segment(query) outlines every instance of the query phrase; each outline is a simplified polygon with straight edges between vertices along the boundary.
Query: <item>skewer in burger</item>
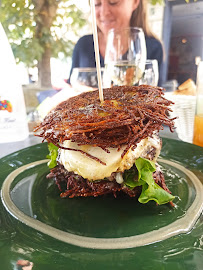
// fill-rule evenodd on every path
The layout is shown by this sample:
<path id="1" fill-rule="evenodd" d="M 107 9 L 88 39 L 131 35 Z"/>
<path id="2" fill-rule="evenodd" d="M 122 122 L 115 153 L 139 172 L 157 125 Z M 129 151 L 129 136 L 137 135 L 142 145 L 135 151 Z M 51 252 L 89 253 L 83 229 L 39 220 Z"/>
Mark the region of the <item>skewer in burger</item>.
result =
<path id="1" fill-rule="evenodd" d="M 173 119 L 168 119 L 169 106 L 173 103 L 164 98 L 162 88 L 143 85 L 141 86 L 125 86 L 108 88 L 103 90 L 104 96 L 104 101 L 100 103 L 98 90 L 84 93 L 69 99 L 61 103 L 47 115 L 41 124 L 35 128 L 36 135 L 42 138 L 48 142 L 50 153 L 50 160 L 49 164 L 51 170 L 47 177 L 54 179 L 61 192 L 60 196 L 72 198 L 77 197 L 98 196 L 111 193 L 116 197 L 119 193 L 123 193 L 133 197 L 137 196 L 140 203 L 146 203 L 152 199 L 158 204 L 172 203 L 174 198 L 165 183 L 164 176 L 157 162 L 161 149 L 162 142 L 158 135 L 159 130 L 163 129 L 163 125 L 169 126 L 172 132 L 174 128 Z"/>

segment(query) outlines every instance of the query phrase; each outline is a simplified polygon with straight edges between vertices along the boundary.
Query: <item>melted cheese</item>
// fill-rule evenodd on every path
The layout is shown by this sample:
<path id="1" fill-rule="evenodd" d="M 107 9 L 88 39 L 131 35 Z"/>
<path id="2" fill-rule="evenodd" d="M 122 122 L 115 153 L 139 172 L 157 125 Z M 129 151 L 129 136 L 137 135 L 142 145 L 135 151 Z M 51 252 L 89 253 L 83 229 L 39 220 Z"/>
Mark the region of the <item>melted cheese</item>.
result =
<path id="1" fill-rule="evenodd" d="M 83 178 L 94 181 L 95 180 L 100 180 L 105 178 L 110 177 L 113 172 L 122 172 L 132 167 L 136 159 L 140 157 L 147 157 L 147 153 L 150 148 L 155 146 L 156 150 L 155 159 L 152 161 L 155 161 L 160 152 L 161 146 L 160 139 L 156 136 L 153 138 L 146 138 L 141 141 L 134 150 L 130 149 L 122 159 L 121 155 L 126 147 L 124 145 L 119 151 L 115 148 L 107 148 L 111 153 L 107 153 L 99 147 L 95 147 L 88 145 L 83 145 L 79 146 L 75 143 L 70 141 L 64 141 L 63 146 L 67 148 L 79 149 L 93 156 L 98 158 L 107 165 L 104 165 L 93 159 L 85 155 L 80 152 L 68 150 L 61 149 L 60 154 L 59 161 L 67 170 L 75 173 L 82 176 Z"/>

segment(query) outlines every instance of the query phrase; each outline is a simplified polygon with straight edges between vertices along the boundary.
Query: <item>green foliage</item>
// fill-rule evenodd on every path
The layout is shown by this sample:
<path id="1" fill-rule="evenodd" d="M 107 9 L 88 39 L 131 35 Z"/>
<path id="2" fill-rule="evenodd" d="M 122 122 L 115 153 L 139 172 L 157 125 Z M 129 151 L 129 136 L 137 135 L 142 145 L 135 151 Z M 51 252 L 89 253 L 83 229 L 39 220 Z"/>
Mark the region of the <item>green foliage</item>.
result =
<path id="1" fill-rule="evenodd" d="M 188 0 L 185 0 L 185 2 L 190 3 L 192 1 Z M 197 2 L 199 0 L 193 0 L 193 2 Z"/>
<path id="2" fill-rule="evenodd" d="M 149 2 L 153 5 L 159 4 L 160 5 L 164 5 L 165 1 L 166 0 L 149 0 Z M 192 2 L 191 0 L 185 0 L 186 3 Z M 193 0 L 194 3 L 195 2 L 199 0 L 197 0 Z"/>
<path id="3" fill-rule="evenodd" d="M 61 51 L 66 56 L 71 56 L 74 45 L 72 38 L 66 33 L 70 33 L 77 37 L 78 35 L 78 30 L 82 28 L 86 23 L 84 15 L 70 0 L 63 0 L 59 1 L 51 0 L 14 0 L 10 1 L 6 0 L 2 0 L 1 5 L 0 20 L 5 30 L 12 48 L 17 62 L 23 62 L 28 66 L 35 66 L 38 60 L 40 61 L 44 52 L 46 47 L 51 47 L 52 57 L 57 57 Z M 57 10 L 56 14 L 53 18 L 49 27 L 45 25 L 41 19 L 43 15 L 47 16 L 50 20 L 50 14 L 48 13 L 52 8 Z M 47 14 L 42 10 L 40 10 L 40 3 L 44 3 L 49 6 L 47 9 Z M 40 34 L 37 33 L 40 24 L 41 30 Z"/>
<path id="4" fill-rule="evenodd" d="M 149 0 L 152 5 L 157 5 L 155 4 L 163 5 L 165 1 L 163 0 Z"/>
<path id="5" fill-rule="evenodd" d="M 17 62 L 23 62 L 28 66 L 35 66 L 38 60 L 40 61 L 44 52 L 46 47 L 51 48 L 52 53 L 52 57 L 58 57 L 58 55 L 61 51 L 65 56 L 71 56 L 74 45 L 74 43 L 67 33 L 70 33 L 78 37 L 78 30 L 82 28 L 86 23 L 84 15 L 71 0 L 10 0 L 1 0 L 0 20 L 8 37 Z M 44 12 L 39 8 L 42 3 L 45 3 L 48 7 L 52 7 L 57 9 L 56 15 L 54 16 L 50 27 L 44 26 L 40 16 Z M 37 27 L 41 22 L 42 26 L 42 32 L 40 36 L 36 35 Z M 164 4 L 164 0 L 149 0 L 153 5 L 157 4 Z M 188 2 L 191 0 L 186 0 L 184 1 Z"/>
<path id="6" fill-rule="evenodd" d="M 175 197 L 170 194 L 163 189 L 157 184 L 155 182 L 153 178 L 153 174 L 156 170 L 156 166 L 155 166 L 154 162 L 148 160 L 143 158 L 138 158 L 135 163 L 137 170 L 134 169 L 136 168 L 131 169 L 127 172 L 124 173 L 124 181 L 125 185 L 132 189 L 138 186 L 142 186 L 142 191 L 140 196 L 138 200 L 141 203 L 146 203 L 151 200 L 153 200 L 160 205 L 160 204 L 164 204 L 169 202 L 173 200 Z"/>

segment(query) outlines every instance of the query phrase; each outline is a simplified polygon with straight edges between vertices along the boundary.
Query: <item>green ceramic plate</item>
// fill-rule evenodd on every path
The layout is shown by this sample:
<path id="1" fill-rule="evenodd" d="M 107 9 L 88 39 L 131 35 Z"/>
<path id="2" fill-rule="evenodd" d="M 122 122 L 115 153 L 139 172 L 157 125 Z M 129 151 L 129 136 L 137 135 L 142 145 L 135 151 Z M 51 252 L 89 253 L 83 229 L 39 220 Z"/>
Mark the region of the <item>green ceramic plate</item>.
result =
<path id="1" fill-rule="evenodd" d="M 0 217 L 0 258 L 2 270 L 13 269 L 22 269 L 15 263 L 20 260 L 27 260 L 33 263 L 33 269 L 43 270 L 60 269 L 173 269 L 202 269 L 203 261 L 202 257 L 203 249 L 202 235 L 203 229 L 203 223 L 201 218 L 203 189 L 202 183 L 203 177 L 203 148 L 178 141 L 163 139 L 163 146 L 159 163 L 162 167 L 168 187 L 176 197 L 174 202 L 177 207 L 173 208 L 167 205 L 159 206 L 152 202 L 145 205 L 139 204 L 135 199 L 123 197 L 114 198 L 110 196 L 90 198 L 60 199 L 58 191 L 52 180 L 47 180 L 46 175 L 49 170 L 46 165 L 47 145 L 46 143 L 27 148 L 12 154 L 0 160 L 0 184 L 1 188 Z"/>

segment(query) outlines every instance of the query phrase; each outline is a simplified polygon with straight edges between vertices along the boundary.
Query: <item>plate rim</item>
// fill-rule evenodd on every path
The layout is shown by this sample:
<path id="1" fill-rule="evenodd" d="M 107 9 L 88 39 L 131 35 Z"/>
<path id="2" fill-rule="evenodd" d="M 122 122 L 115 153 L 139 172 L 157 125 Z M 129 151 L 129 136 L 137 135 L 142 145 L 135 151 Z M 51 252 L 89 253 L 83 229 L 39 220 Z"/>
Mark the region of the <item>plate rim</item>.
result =
<path id="1" fill-rule="evenodd" d="M 83 236 L 69 233 L 53 227 L 31 217 L 23 213 L 12 201 L 10 194 L 10 187 L 16 176 L 25 170 L 30 169 L 36 166 L 47 162 L 47 159 L 39 160 L 29 163 L 18 168 L 13 171 L 7 176 L 2 185 L 1 194 L 2 202 L 7 211 L 15 218 L 30 227 L 45 234 L 63 242 L 81 247 L 93 249 L 121 249 L 132 248 L 151 244 L 162 241 L 176 235 L 189 232 L 192 228 L 201 214 L 203 207 L 203 203 L 201 199 L 203 196 L 203 186 L 198 178 L 195 174 L 178 163 L 161 158 L 157 161 L 167 164 L 184 172 L 191 180 L 196 190 L 196 197 L 184 216 L 168 225 L 158 229 L 140 235 L 116 238 L 99 238 Z M 172 230 L 172 225 L 176 227 L 176 231 Z"/>

